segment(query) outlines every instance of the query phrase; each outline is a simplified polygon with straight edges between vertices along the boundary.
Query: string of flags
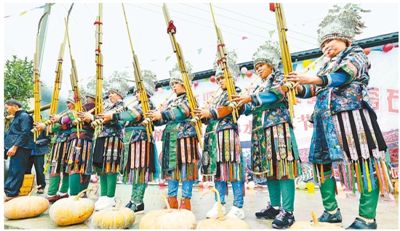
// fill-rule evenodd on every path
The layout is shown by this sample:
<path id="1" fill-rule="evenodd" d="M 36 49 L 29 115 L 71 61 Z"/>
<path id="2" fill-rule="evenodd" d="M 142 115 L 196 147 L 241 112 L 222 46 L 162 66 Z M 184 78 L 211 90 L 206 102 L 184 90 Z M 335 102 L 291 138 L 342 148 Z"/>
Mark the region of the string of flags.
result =
<path id="1" fill-rule="evenodd" d="M 8 15 L 4 16 L 4 18 L 7 18 L 15 16 L 23 16 L 32 11 L 39 9 L 44 9 L 46 6 L 46 4 L 43 4 L 43 5 L 36 7 L 33 8 L 28 10 L 21 11 L 20 13 Z M 54 5 L 56 3 L 50 3 L 50 6 Z"/>

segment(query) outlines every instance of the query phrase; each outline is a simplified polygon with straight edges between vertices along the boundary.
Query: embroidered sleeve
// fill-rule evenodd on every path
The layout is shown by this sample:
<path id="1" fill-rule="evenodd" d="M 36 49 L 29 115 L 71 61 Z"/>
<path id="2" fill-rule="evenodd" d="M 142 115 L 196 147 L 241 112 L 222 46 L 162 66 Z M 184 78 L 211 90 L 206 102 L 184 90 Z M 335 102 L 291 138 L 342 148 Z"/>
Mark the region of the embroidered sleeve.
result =
<path id="1" fill-rule="evenodd" d="M 220 119 L 225 117 L 231 114 L 232 112 L 232 107 L 226 106 L 217 106 L 217 107 L 210 110 L 211 114 L 213 119 Z"/>
<path id="2" fill-rule="evenodd" d="M 325 75 L 319 76 L 318 77 L 322 79 L 323 83 L 319 86 L 338 87 L 343 86 L 351 82 L 352 79 L 350 75 L 346 72 L 341 69 L 337 70 L 339 71 Z"/>
<path id="3" fill-rule="evenodd" d="M 136 121 L 140 121 L 141 117 L 142 119 L 142 114 L 137 110 L 134 107 L 131 111 L 129 108 L 129 110 L 118 113 L 114 113 L 113 116 L 113 120 L 120 120 L 124 122 Z"/>
<path id="4" fill-rule="evenodd" d="M 274 93 L 270 91 L 266 91 L 261 93 L 255 94 L 250 95 L 252 102 L 251 102 L 254 107 L 258 107 L 262 105 L 270 105 L 278 101 L 278 97 Z"/>
<path id="5" fill-rule="evenodd" d="M 244 104 L 242 108 L 242 113 L 247 116 L 251 114 L 253 112 L 254 106 L 252 104 L 248 103 L 249 104 Z"/>
<path id="6" fill-rule="evenodd" d="M 265 90 L 261 92 L 254 94 L 250 95 L 252 99 L 252 102 L 253 106 L 257 107 L 265 105 L 270 105 L 276 102 L 283 100 L 285 96 L 285 92 L 283 91 L 281 86 L 283 82 L 283 76 L 281 73 L 277 72 L 273 74 L 275 75 L 271 84 L 272 86 L 269 88 L 265 88 Z"/>
<path id="7" fill-rule="evenodd" d="M 216 105 L 210 109 L 211 114 L 213 119 L 220 119 L 230 115 L 232 112 L 233 108 L 230 106 L 228 105 L 232 104 L 229 102 L 227 93 L 225 90 L 223 97 L 223 98 L 218 105 Z M 241 89 L 237 87 L 234 88 L 236 88 L 236 92 L 238 95 L 241 91 Z"/>
<path id="8" fill-rule="evenodd" d="M 165 110 L 161 111 L 162 119 L 164 123 L 168 122 L 169 121 L 180 121 L 185 119 L 189 117 L 190 115 L 190 109 L 188 105 L 187 100 L 182 100 L 177 106 L 168 108 Z"/>
<path id="9" fill-rule="evenodd" d="M 360 47 L 352 47 L 350 52 L 345 56 L 334 72 L 336 72 L 340 70 L 343 72 L 347 73 L 347 75 L 351 78 L 347 81 L 350 82 L 358 77 L 366 78 L 367 82 L 369 79 L 368 75 L 362 77 L 362 73 L 367 72 L 370 66 L 369 60 L 363 51 Z"/>
<path id="10" fill-rule="evenodd" d="M 300 98 L 309 98 L 314 97 L 316 92 L 315 91 L 315 85 L 305 84 L 307 85 L 301 85 L 303 86 L 303 90 L 302 92 L 297 94 L 296 96 Z"/>

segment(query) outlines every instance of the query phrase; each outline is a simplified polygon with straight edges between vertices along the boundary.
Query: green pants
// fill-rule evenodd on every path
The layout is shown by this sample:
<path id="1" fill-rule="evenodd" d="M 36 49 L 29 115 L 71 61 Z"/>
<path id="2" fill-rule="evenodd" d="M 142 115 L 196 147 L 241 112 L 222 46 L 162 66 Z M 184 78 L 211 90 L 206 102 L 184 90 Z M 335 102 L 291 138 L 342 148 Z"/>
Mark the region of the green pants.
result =
<path id="1" fill-rule="evenodd" d="M 102 173 L 101 168 L 97 167 L 96 166 L 96 171 L 100 177 L 100 187 L 101 193 L 100 191 L 100 196 L 114 197 L 115 195 L 116 186 L 117 178 L 118 173 L 107 173 L 109 174 Z"/>
<path id="2" fill-rule="evenodd" d="M 82 191 L 88 188 L 89 180 L 90 176 L 82 175 L 78 173 L 76 173 L 71 175 L 70 174 L 69 179 L 70 195 L 76 195 L 80 193 Z M 81 184 L 81 180 L 83 181 Z"/>
<path id="3" fill-rule="evenodd" d="M 60 175 L 50 176 L 48 192 L 47 194 L 50 196 L 56 195 L 58 190 L 61 192 L 62 193 L 66 193 L 68 192 L 69 184 L 69 175 L 64 173 L 61 186 L 60 191 L 59 188 L 61 178 Z"/>
<path id="4" fill-rule="evenodd" d="M 280 207 L 282 206 L 286 211 L 293 212 L 294 208 L 294 207 L 295 185 L 294 180 L 272 180 L 268 179 L 267 182 L 271 206 L 276 206 Z M 281 202 L 281 198 L 282 200 L 282 205 Z"/>
<path id="5" fill-rule="evenodd" d="M 143 200 L 145 192 L 147 185 L 147 183 L 143 183 L 141 184 L 133 184 L 132 186 L 131 201 L 136 204 L 140 204 L 143 203 Z"/>
<path id="6" fill-rule="evenodd" d="M 320 187 L 321 195 L 324 208 L 327 211 L 332 211 L 339 207 L 335 196 L 335 191 L 336 183 L 335 178 L 331 176 L 333 171 L 328 171 L 324 173 L 325 181 Z M 378 202 L 379 196 L 379 188 L 377 187 L 370 192 L 364 190 L 361 195 L 359 202 L 359 216 L 369 219 L 374 219 L 376 216 L 376 210 Z"/>
<path id="7" fill-rule="evenodd" d="M 320 186 L 320 190 L 322 199 L 323 206 L 326 211 L 333 211 L 338 208 L 338 204 L 335 196 L 336 186 L 336 181 L 334 177 L 332 175 L 332 170 L 324 172 L 324 176 L 325 180 Z"/>

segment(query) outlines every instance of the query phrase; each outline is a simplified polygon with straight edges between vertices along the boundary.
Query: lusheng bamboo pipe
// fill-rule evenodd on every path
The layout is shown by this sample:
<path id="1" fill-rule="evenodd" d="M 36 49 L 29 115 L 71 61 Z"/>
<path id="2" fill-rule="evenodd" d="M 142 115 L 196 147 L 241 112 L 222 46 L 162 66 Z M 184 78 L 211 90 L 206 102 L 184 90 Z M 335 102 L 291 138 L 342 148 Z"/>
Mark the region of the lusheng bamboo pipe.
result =
<path id="1" fill-rule="evenodd" d="M 64 57 L 64 53 L 67 37 L 66 31 L 64 31 L 64 38 L 62 43 L 61 43 L 58 57 L 56 67 L 55 74 L 56 72 L 51 102 L 50 110 L 49 114 L 52 115 L 56 113 L 58 107 L 59 99 L 59 93 L 61 89 L 62 75 L 62 66 Z"/>
<path id="2" fill-rule="evenodd" d="M 65 20 L 65 25 L 68 45 L 71 63 L 71 72 L 70 77 L 71 87 L 74 95 L 75 107 L 75 112 L 78 113 L 83 111 L 83 110 L 80 93 L 78 82 L 77 68 L 76 67 L 75 60 L 73 59 L 71 47 L 69 34 L 68 27 L 70 13 L 72 10 L 74 3 L 72 3 L 70 8 L 68 12 L 67 18 Z M 82 122 L 79 117 L 78 119 L 77 117 L 77 124 L 76 122 L 77 130 L 77 137 L 79 140 L 80 136 L 80 131 L 82 128 Z"/>
<path id="3" fill-rule="evenodd" d="M 133 59 L 133 63 L 132 61 L 134 71 L 135 81 L 141 104 L 143 112 L 143 117 L 144 119 L 142 124 L 145 126 L 147 135 L 148 141 L 151 141 L 151 135 L 153 131 L 153 124 L 151 120 L 148 116 L 147 114 L 150 110 L 150 106 L 148 96 L 146 90 L 144 86 L 143 79 L 138 59 L 136 54 L 135 54 L 128 23 L 127 15 L 126 14 L 124 5 L 122 2 L 122 7 L 124 15 L 125 22 L 127 30 L 130 46 Z"/>
<path id="4" fill-rule="evenodd" d="M 167 32 L 170 38 L 173 51 L 176 55 L 179 69 L 181 73 L 183 81 L 183 84 L 185 88 L 187 97 L 189 104 L 190 112 L 192 119 L 192 123 L 194 124 L 199 145 L 201 149 L 203 149 L 202 138 L 202 124 L 199 118 L 195 115 L 195 111 L 198 107 L 197 101 L 193 94 L 193 93 L 189 76 L 181 48 L 175 37 L 176 32 L 176 28 L 173 22 L 170 18 L 168 9 L 166 4 L 164 2 L 163 7 L 163 12 L 165 20 L 167 27 Z"/>
<path id="5" fill-rule="evenodd" d="M 286 83 L 281 87 L 286 91 L 289 109 L 290 116 L 293 121 L 294 115 L 294 106 L 296 103 L 296 96 L 295 85 L 291 82 L 286 81 L 286 76 L 293 71 L 291 56 L 289 50 L 286 33 L 287 29 L 284 15 L 282 7 L 280 3 L 270 3 L 270 10 L 275 13 L 277 25 L 281 55 L 282 65 L 283 63 L 284 78 Z"/>
<path id="6" fill-rule="evenodd" d="M 98 10 L 98 15 L 94 24 L 96 28 L 96 47 L 95 51 L 96 73 L 96 85 L 95 106 L 95 115 L 99 115 L 99 114 L 103 113 L 104 110 L 102 93 L 103 77 L 103 60 L 102 49 L 101 47 L 103 43 L 102 40 L 103 33 L 102 29 L 103 23 L 102 19 L 103 11 L 103 7 L 102 3 L 99 3 Z"/>
<path id="7" fill-rule="evenodd" d="M 40 63 L 39 56 L 39 34 L 43 18 L 47 15 L 46 11 L 41 17 L 39 21 L 37 30 L 35 46 L 34 61 L 33 77 L 34 83 L 34 93 L 33 91 L 34 98 L 34 102 L 33 121 L 35 122 L 39 122 L 41 121 L 40 114 L 40 78 L 39 61 Z M 34 140 L 35 142 L 40 133 L 37 129 L 33 129 L 32 132 L 33 132 Z"/>
<path id="8" fill-rule="evenodd" d="M 220 65 L 222 68 L 227 90 L 228 96 L 228 100 L 230 103 L 230 107 L 232 108 L 232 112 L 233 122 L 236 123 L 239 116 L 239 115 L 236 103 L 232 101 L 232 96 L 237 94 L 235 86 L 232 75 L 228 67 L 227 62 L 227 53 L 225 49 L 225 44 L 220 29 L 217 25 L 216 22 L 213 8 L 211 2 L 210 4 L 210 8 L 213 21 L 217 37 L 217 46 L 218 56 L 217 65 Z"/>

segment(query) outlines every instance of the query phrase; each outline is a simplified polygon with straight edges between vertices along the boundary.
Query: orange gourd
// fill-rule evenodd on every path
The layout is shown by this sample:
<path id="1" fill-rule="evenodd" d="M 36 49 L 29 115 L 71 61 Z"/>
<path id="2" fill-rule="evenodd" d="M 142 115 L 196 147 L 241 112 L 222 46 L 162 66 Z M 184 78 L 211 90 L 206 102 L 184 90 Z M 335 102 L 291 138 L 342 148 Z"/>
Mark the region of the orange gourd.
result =
<path id="1" fill-rule="evenodd" d="M 60 226 L 65 226 L 82 223 L 89 218 L 92 214 L 94 210 L 94 203 L 92 200 L 85 198 L 81 198 L 86 190 L 84 190 L 77 195 L 78 196 L 74 196 L 67 198 L 61 199 L 57 201 L 50 207 L 49 214 L 50 217 L 53 222 Z"/>

